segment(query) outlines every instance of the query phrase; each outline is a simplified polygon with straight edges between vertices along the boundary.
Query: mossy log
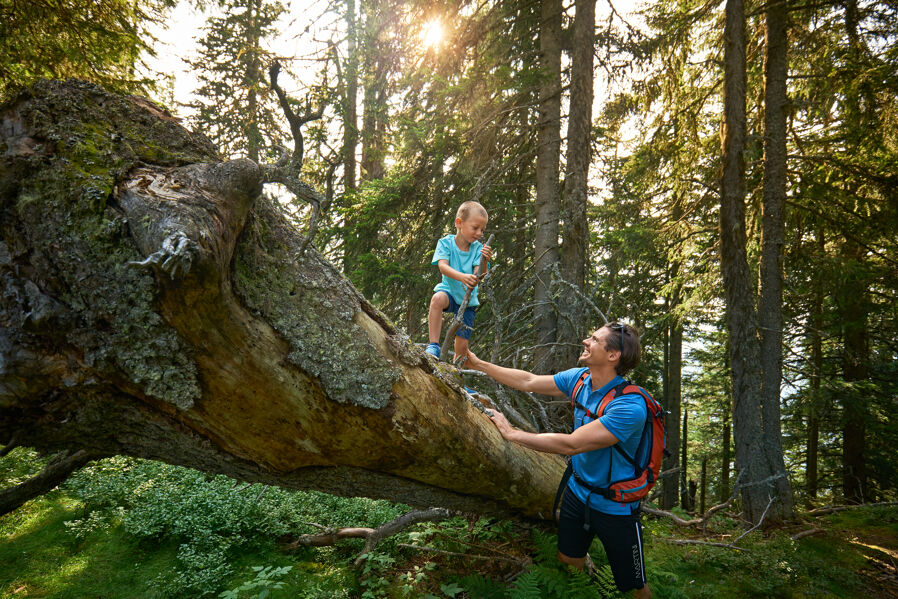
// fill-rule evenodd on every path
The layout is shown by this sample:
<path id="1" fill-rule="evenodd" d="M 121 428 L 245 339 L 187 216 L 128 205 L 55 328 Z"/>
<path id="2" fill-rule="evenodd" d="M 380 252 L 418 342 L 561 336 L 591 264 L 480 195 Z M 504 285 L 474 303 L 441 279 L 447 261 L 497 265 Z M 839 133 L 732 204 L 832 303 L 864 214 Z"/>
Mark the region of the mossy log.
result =
<path id="1" fill-rule="evenodd" d="M 248 481 L 355 496 L 385 498 L 421 507 L 438 506 L 467 511 L 548 517 L 563 464 L 560 458 L 527 450 L 504 441 L 486 417 L 467 401 L 458 383 L 418 350 L 325 259 L 310 247 L 300 254 L 303 235 L 289 224 L 278 204 L 263 196 L 264 168 L 248 160 L 223 161 L 205 137 L 185 130 L 175 119 L 144 99 L 110 94 L 89 83 L 38 82 L 0 110 L 0 440 L 47 450 L 147 457 Z"/>

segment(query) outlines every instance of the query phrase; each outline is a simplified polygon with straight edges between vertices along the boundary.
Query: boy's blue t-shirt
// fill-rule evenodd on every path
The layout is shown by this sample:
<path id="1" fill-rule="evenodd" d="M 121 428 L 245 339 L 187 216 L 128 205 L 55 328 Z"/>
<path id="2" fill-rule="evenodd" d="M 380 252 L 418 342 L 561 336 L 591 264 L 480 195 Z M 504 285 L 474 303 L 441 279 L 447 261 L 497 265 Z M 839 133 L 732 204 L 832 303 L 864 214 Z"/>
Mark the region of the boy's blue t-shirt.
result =
<path id="1" fill-rule="evenodd" d="M 620 395 L 609 403 L 600 421 L 619 441 L 620 446 L 628 456 L 635 456 L 647 416 L 644 398 L 636 394 Z M 592 486 L 605 487 L 613 480 L 633 477 L 633 466 L 612 447 L 608 447 L 575 455 L 571 459 L 576 473 Z M 610 500 L 583 487 L 571 476 L 568 486 L 580 500 L 585 502 L 588 495 L 590 507 L 604 513 L 615 515 L 628 515 L 639 506 L 639 502 L 621 503 Z M 621 376 L 617 376 L 598 390 L 592 391 L 591 376 L 587 376 L 581 389 L 577 400 L 594 413 L 605 395 L 624 380 Z M 556 387 L 569 397 L 580 375 L 588 369 L 581 367 L 567 370 L 553 375 Z M 593 422 L 578 407 L 575 411 L 574 428 Z M 609 480 L 609 461 L 611 473 Z"/>
<path id="2" fill-rule="evenodd" d="M 437 243 L 432 260 L 432 265 L 437 265 L 439 261 L 445 259 L 452 268 L 466 274 L 473 274 L 475 268 L 480 262 L 483 244 L 478 241 L 472 242 L 468 251 L 461 251 L 456 244 L 455 235 L 450 234 L 440 239 Z M 463 301 L 467 288 L 459 281 L 443 275 L 441 282 L 434 287 L 434 292 L 445 291 L 460 305 Z M 479 305 L 478 294 L 479 286 L 474 288 L 467 307 L 475 307 Z"/>

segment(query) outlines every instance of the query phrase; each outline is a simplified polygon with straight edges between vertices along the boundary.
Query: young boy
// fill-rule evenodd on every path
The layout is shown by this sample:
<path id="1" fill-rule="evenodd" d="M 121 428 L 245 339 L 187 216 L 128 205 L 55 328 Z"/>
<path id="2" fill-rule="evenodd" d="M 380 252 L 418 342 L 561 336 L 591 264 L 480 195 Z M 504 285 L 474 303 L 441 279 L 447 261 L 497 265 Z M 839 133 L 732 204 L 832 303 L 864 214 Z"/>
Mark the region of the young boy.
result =
<path id="1" fill-rule="evenodd" d="M 473 289 L 463 319 L 464 325 L 456 334 L 454 345 L 456 359 L 466 356 L 478 300 L 478 279 L 472 272 L 480 264 L 481 256 L 492 259 L 491 248 L 480 243 L 488 220 L 487 210 L 477 201 L 466 201 L 459 206 L 455 217 L 456 234 L 443 237 L 438 241 L 431 263 L 437 265 L 442 276 L 441 282 L 436 285 L 430 303 L 428 319 L 429 343 L 425 351 L 435 357 L 440 358 L 440 336 L 443 311 L 457 314 L 468 288 Z"/>

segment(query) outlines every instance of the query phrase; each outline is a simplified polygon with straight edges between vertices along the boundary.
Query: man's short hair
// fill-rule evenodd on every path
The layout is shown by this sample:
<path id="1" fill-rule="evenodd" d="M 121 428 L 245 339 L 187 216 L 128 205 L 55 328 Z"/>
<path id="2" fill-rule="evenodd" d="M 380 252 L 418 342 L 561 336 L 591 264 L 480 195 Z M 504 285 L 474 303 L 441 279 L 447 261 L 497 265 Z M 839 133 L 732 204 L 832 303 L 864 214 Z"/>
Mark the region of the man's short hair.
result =
<path id="1" fill-rule="evenodd" d="M 488 214 L 485 208 L 477 201 L 465 201 L 457 208 L 456 218 L 465 221 L 473 214 L 478 214 L 488 219 Z"/>
<path id="2" fill-rule="evenodd" d="M 624 323 L 614 321 L 605 324 L 602 328 L 608 328 L 611 334 L 605 335 L 605 351 L 621 351 L 621 356 L 616 367 L 616 374 L 625 375 L 636 367 L 641 362 L 641 348 L 639 334 L 636 328 Z"/>

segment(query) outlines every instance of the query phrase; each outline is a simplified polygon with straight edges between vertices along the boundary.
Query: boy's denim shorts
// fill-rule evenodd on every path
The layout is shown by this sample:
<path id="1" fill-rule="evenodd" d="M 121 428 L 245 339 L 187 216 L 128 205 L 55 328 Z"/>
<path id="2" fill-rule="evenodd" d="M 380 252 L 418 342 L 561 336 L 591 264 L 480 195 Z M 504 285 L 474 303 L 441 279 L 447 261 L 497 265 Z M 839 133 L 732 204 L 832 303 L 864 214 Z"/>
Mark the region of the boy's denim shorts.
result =
<path id="1" fill-rule="evenodd" d="M 465 327 L 460 327 L 455 336 L 465 339 L 470 339 L 477 307 L 467 307 L 462 318 Z M 449 306 L 442 311 L 449 312 L 453 314 L 457 314 L 460 306 L 449 293 L 443 291 L 438 292 L 443 293 L 449 298 Z"/>

